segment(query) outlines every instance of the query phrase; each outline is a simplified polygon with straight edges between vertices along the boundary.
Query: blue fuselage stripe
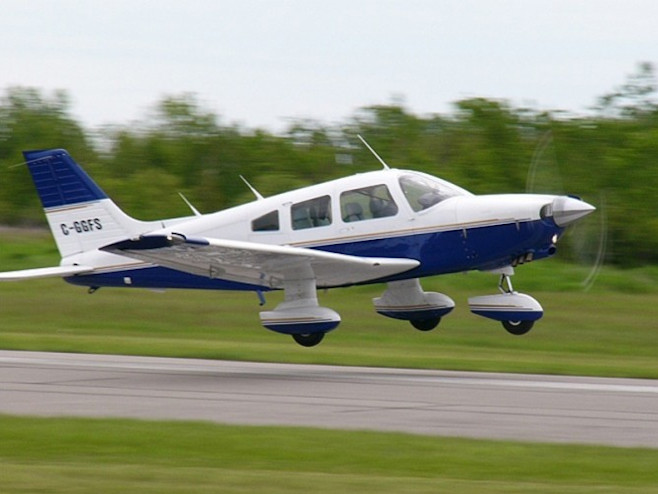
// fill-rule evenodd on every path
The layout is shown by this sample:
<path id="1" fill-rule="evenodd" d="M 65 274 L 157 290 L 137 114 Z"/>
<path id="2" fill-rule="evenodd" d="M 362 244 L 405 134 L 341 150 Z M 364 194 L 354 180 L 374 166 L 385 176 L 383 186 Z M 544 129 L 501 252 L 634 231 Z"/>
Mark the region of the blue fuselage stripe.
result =
<path id="1" fill-rule="evenodd" d="M 494 269 L 510 265 L 515 258 L 531 253 L 534 260 L 551 255 L 552 236 L 562 233 L 561 229 L 546 221 L 533 221 L 437 232 L 412 234 L 353 242 L 318 246 L 314 247 L 320 250 L 356 256 L 417 259 L 422 263 L 414 270 L 376 281 L 380 282 L 481 269 Z M 145 268 L 75 276 L 66 279 L 72 283 L 87 286 L 129 286 L 147 288 L 181 288 L 258 291 L 268 289 L 261 286 L 199 276 L 159 266 L 150 266 Z"/>

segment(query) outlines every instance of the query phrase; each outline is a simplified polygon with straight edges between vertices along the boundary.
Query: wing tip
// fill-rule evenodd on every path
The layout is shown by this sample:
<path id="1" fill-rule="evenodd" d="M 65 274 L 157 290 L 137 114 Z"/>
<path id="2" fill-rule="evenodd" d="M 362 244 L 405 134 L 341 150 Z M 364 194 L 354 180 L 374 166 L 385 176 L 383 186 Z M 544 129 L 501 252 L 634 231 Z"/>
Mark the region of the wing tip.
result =
<path id="1" fill-rule="evenodd" d="M 91 268 L 93 267 L 74 265 L 68 266 L 59 266 L 12 271 L 4 272 L 0 273 L 0 281 L 17 281 L 29 279 L 36 279 L 54 277 L 62 277 L 62 278 L 91 272 L 95 269 Z"/>

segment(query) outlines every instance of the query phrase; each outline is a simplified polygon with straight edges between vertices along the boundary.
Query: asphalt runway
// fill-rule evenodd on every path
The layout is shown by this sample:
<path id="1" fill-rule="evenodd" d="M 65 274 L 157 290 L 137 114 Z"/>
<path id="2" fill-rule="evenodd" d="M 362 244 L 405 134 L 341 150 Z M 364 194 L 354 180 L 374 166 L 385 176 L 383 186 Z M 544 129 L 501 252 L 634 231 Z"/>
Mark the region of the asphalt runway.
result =
<path id="1" fill-rule="evenodd" d="M 41 416 L 125 417 L 147 419 L 200 420 L 231 424 L 312 426 L 327 428 L 396 431 L 427 435 L 649 447 L 658 449 L 658 381 L 650 380 L 572 377 L 280 364 L 120 356 L 0 351 L 0 413 Z"/>

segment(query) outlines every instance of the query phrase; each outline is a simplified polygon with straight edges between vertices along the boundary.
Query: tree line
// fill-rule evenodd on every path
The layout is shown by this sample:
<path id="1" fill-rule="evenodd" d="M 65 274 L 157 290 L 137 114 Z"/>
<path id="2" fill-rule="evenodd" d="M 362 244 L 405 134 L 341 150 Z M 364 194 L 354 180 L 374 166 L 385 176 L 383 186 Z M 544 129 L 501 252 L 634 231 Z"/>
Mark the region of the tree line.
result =
<path id="1" fill-rule="evenodd" d="M 254 199 L 238 176 L 243 175 L 264 196 L 358 172 L 376 169 L 381 166 L 357 139 L 361 133 L 391 167 L 420 170 L 444 178 L 478 194 L 525 191 L 576 194 L 595 205 L 603 206 L 607 227 L 607 262 L 627 267 L 658 262 L 658 164 L 658 107 L 653 65 L 644 63 L 619 87 L 600 97 L 587 116 L 514 107 L 509 102 L 475 97 L 458 101 L 450 114 L 416 115 L 399 102 L 362 108 L 337 126 L 306 120 L 295 121 L 281 134 L 223 124 L 220 116 L 204 108 L 192 93 L 165 97 L 155 105 L 153 114 L 142 122 L 88 130 L 71 115 L 69 97 L 63 90 L 49 95 L 37 88 L 7 87 L 0 101 L 0 225 L 41 225 L 46 222 L 21 155 L 23 149 L 66 148 L 126 212 L 143 220 L 188 215 L 189 211 L 176 192 L 182 192 L 201 212 L 210 212 Z M 575 239 L 565 255 L 576 257 Z M 599 219 L 591 219 L 593 231 Z"/>

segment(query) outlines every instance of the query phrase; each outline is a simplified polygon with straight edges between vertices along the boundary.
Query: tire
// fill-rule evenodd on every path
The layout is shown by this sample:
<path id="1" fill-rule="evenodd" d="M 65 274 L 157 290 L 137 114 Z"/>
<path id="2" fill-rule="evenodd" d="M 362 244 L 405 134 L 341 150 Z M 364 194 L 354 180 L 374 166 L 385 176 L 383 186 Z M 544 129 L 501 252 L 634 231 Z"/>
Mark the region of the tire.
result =
<path id="1" fill-rule="evenodd" d="M 307 347 L 312 347 L 318 345 L 323 339 L 326 333 L 320 332 L 316 333 L 304 334 L 293 334 L 292 336 L 296 343 L 302 346 Z"/>
<path id="2" fill-rule="evenodd" d="M 436 318 L 426 319 L 422 319 L 410 320 L 411 325 L 416 329 L 420 331 L 429 331 L 435 329 L 439 324 L 442 318 L 438 317 Z"/>
<path id="3" fill-rule="evenodd" d="M 515 335 L 523 335 L 529 332 L 532 328 L 534 324 L 534 321 L 526 320 L 521 321 L 502 321 L 503 326 L 510 334 Z"/>

